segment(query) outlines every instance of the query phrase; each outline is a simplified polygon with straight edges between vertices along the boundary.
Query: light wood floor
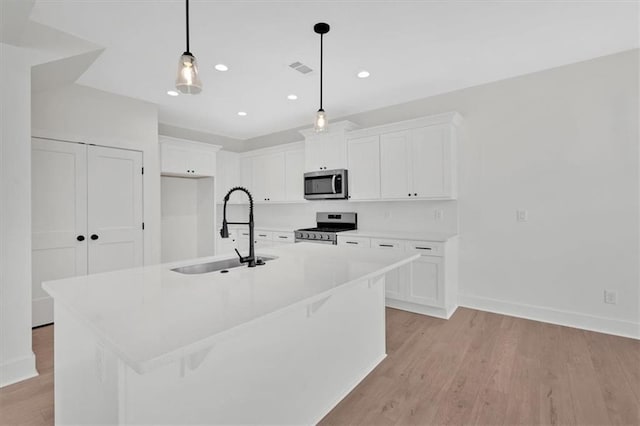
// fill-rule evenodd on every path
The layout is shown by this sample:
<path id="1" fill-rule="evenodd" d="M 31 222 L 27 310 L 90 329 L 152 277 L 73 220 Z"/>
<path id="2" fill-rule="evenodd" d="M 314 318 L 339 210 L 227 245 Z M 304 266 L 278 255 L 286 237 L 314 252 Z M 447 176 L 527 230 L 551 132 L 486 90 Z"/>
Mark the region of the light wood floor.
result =
<path id="1" fill-rule="evenodd" d="M 611 424 L 640 425 L 640 341 L 461 308 L 450 320 L 446 321 L 387 308 L 387 358 L 322 421 L 322 425 L 360 424 L 365 425 L 452 425 L 465 424 L 500 425 L 570 424 L 583 425 L 607 425 Z M 53 326 L 33 330 L 33 340 L 40 376 L 0 390 L 0 425 L 53 425 Z"/>

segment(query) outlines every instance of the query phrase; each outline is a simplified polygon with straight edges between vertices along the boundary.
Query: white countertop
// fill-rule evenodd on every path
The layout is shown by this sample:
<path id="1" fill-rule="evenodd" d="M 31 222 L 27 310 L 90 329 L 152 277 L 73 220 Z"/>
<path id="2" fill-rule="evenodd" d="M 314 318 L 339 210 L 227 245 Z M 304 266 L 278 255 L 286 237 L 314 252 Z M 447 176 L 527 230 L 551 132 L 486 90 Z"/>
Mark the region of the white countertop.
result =
<path id="1" fill-rule="evenodd" d="M 259 250 L 258 254 L 272 254 L 279 257 L 255 268 L 242 267 L 231 269 L 225 274 L 214 272 L 197 275 L 186 275 L 169 270 L 174 267 L 208 262 L 230 256 L 211 257 L 71 278 L 43 283 L 43 287 L 56 301 L 61 303 L 90 328 L 105 345 L 137 372 L 141 373 L 211 346 L 217 339 L 285 309 L 315 301 L 336 291 L 340 287 L 360 280 L 377 276 L 418 258 L 418 254 L 352 250 L 335 246 L 306 243 Z"/>
<path id="2" fill-rule="evenodd" d="M 401 239 L 404 240 L 418 240 L 436 242 L 444 242 L 458 235 L 456 233 L 434 232 L 408 232 L 361 230 L 359 229 L 354 231 L 348 231 L 340 232 L 338 236 L 366 237 L 375 238 Z"/>

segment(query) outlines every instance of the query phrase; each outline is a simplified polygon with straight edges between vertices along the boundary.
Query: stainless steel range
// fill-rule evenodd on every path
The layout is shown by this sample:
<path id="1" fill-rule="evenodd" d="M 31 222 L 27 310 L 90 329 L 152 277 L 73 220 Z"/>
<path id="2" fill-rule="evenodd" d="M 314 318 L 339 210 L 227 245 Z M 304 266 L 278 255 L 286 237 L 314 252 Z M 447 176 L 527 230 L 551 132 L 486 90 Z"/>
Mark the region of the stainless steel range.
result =
<path id="1" fill-rule="evenodd" d="M 295 242 L 310 242 L 326 244 L 337 244 L 337 233 L 339 232 L 357 229 L 357 213 L 353 212 L 344 213 L 336 212 L 317 212 L 316 217 L 317 227 L 313 228 L 301 229 L 295 231 Z"/>

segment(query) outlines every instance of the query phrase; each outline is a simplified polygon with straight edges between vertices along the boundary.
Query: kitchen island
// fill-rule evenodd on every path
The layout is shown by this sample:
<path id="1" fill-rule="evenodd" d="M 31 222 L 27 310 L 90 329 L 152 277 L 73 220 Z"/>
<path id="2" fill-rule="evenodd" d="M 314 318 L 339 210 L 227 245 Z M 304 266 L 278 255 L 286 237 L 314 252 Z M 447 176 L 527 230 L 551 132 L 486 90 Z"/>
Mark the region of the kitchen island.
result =
<path id="1" fill-rule="evenodd" d="M 323 417 L 385 357 L 384 274 L 417 259 L 417 254 L 345 249 L 340 247 L 302 243 L 262 251 L 258 254 L 278 257 L 257 268 L 238 267 L 222 272 L 187 275 L 170 270 L 181 266 L 209 262 L 219 258 L 207 258 L 46 282 L 42 286 L 55 300 L 55 424 L 314 424 Z"/>

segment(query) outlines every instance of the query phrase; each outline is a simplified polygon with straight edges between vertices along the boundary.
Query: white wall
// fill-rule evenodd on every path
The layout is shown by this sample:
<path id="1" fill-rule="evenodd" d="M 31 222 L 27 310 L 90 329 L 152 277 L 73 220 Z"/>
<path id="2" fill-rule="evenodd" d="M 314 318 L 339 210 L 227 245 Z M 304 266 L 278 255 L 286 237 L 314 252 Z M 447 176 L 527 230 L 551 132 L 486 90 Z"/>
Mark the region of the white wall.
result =
<path id="1" fill-rule="evenodd" d="M 30 127 L 30 65 L 24 50 L 0 43 L 0 130 L 0 387 L 37 375 L 31 340 L 31 246 Z"/>
<path id="2" fill-rule="evenodd" d="M 51 90 L 32 93 L 32 122 L 33 134 L 40 137 L 72 141 L 77 141 L 101 145 L 142 151 L 145 170 L 143 185 L 145 234 L 144 239 L 144 264 L 151 264 L 160 262 L 161 239 L 160 188 L 157 107 L 153 104 L 105 92 L 79 85 L 75 84 Z"/>
<path id="3" fill-rule="evenodd" d="M 347 119 L 366 127 L 449 111 L 459 111 L 465 119 L 459 151 L 460 186 L 457 206 L 460 228 L 460 303 L 466 305 L 546 321 L 613 333 L 640 337 L 639 207 L 638 96 L 638 49 L 463 90 L 333 120 Z M 383 204 L 357 207 L 355 203 L 328 203 L 327 210 L 359 208 L 361 226 L 381 226 L 387 206 Z M 388 223 L 392 224 L 396 218 L 424 226 L 420 219 L 430 217 L 431 202 L 423 205 L 404 203 L 396 206 Z M 259 225 L 268 217 L 311 216 L 314 206 L 264 206 L 257 209 L 256 220 Z M 299 140 L 299 133 L 291 130 L 247 141 L 247 147 L 252 149 Z M 617 291 L 617 305 L 604 304 L 604 289 Z M 529 210 L 529 222 L 516 222 L 516 208 Z M 284 220 L 298 224 L 296 217 Z M 317 211 L 326 208 L 317 204 Z"/>

